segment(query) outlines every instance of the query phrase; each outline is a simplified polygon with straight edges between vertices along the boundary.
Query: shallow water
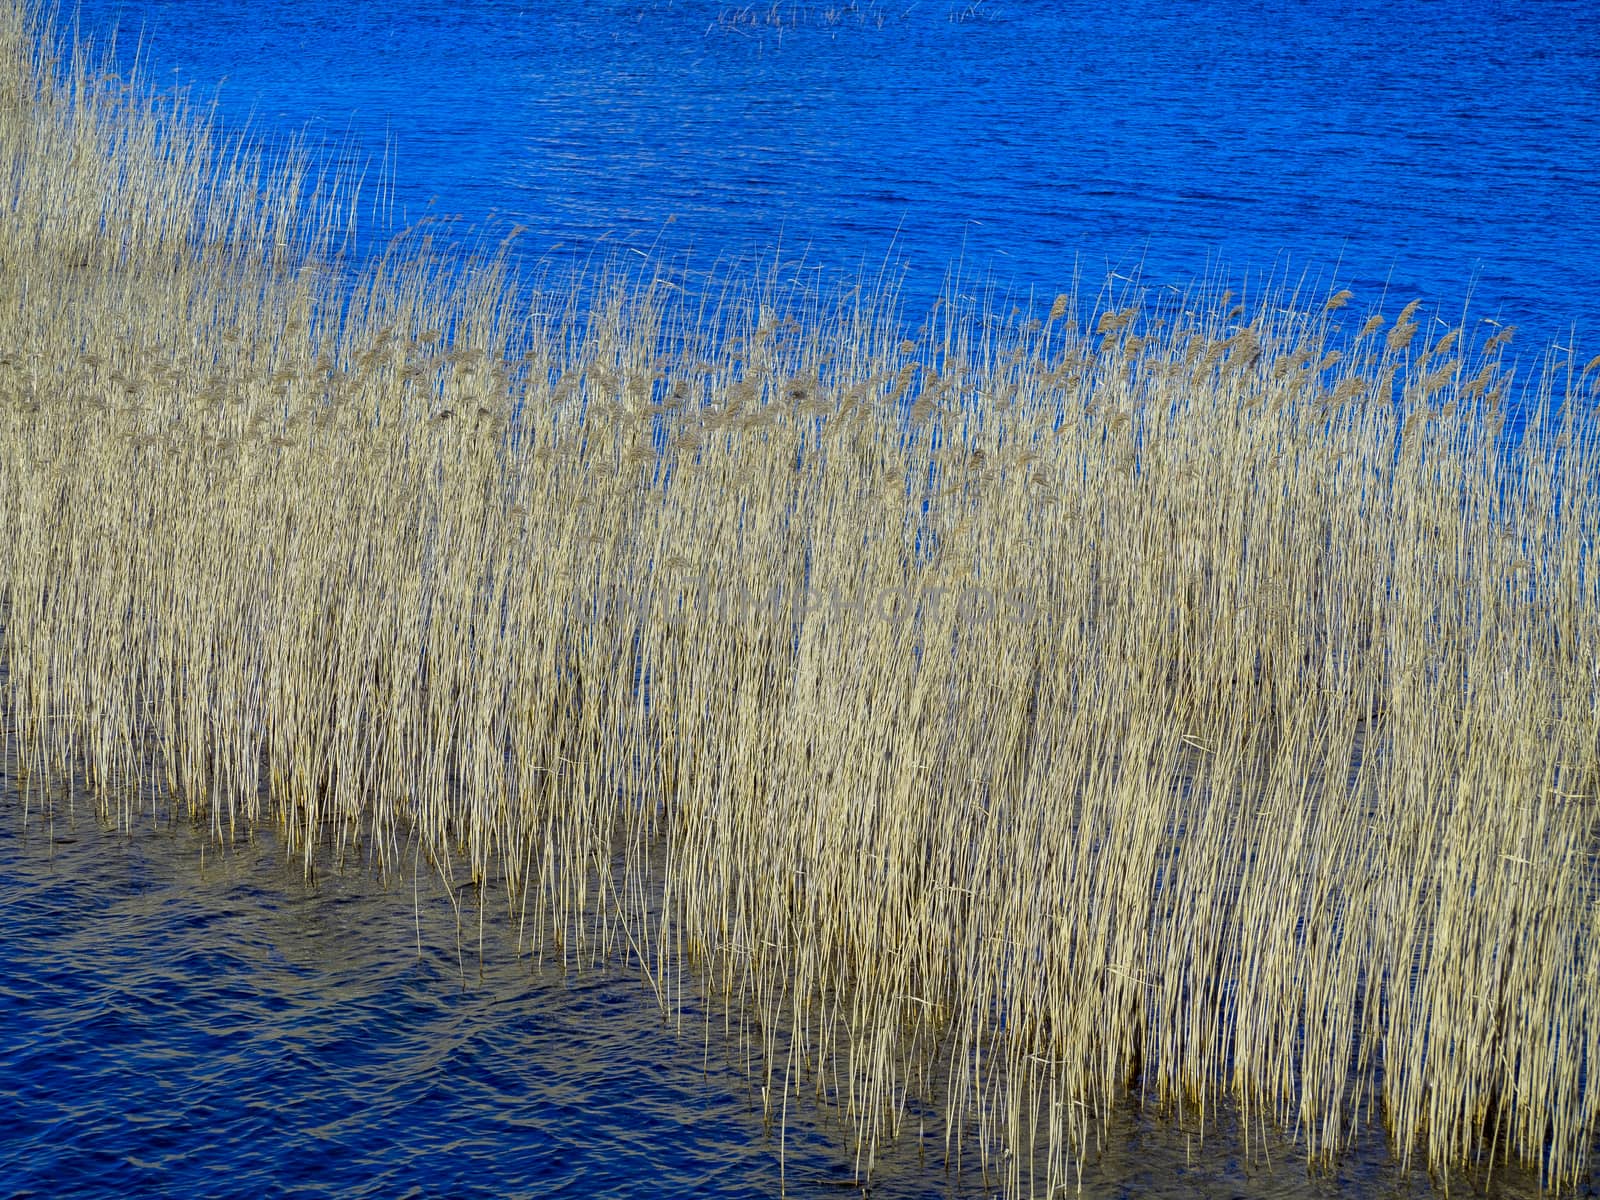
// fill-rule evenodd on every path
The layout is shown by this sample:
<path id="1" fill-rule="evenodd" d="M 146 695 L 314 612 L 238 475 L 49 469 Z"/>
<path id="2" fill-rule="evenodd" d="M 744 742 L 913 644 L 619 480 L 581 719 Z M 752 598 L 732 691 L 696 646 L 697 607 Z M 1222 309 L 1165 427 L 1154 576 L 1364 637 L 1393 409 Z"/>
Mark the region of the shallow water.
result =
<path id="1" fill-rule="evenodd" d="M 1234 285 L 1267 272 L 1305 285 L 1312 300 L 1348 285 L 1356 308 L 1394 311 L 1416 296 L 1453 322 L 1470 291 L 1472 316 L 1520 324 L 1519 348 L 1530 356 L 1574 325 L 1591 356 L 1600 301 L 1600 24 L 1587 0 L 1481 5 L 1452 0 L 1398 7 L 1375 0 L 1092 4 L 974 0 L 738 4 L 657 0 L 541 5 L 505 0 L 439 5 L 369 5 L 337 0 L 80 0 L 82 30 L 103 42 L 120 19 L 125 62 L 141 33 L 150 76 L 219 100 L 225 122 L 276 139 L 293 130 L 372 162 L 367 198 L 387 166 L 395 222 L 458 214 L 465 225 L 522 222 L 527 257 L 567 265 L 613 248 L 651 249 L 699 267 L 782 259 L 785 275 L 825 284 L 840 277 L 900 278 L 914 325 L 958 259 L 974 292 L 988 279 L 1001 307 L 1035 289 L 1046 304 L 1079 273 L 1091 294 L 1111 270 L 1160 288 L 1212 274 Z"/>
<path id="2" fill-rule="evenodd" d="M 431 881 L 383 885 L 362 868 L 324 873 L 312 887 L 269 835 L 222 853 L 184 824 L 119 832 L 88 814 L 25 815 L 14 789 L 0 798 L 0 1195 L 15 1196 L 165 1195 L 715 1197 L 858 1195 L 851 1147 L 833 1118 L 810 1103 L 791 1102 L 781 1149 L 722 1026 L 666 1027 L 651 991 L 632 971 L 567 971 L 519 957 L 503 923 L 491 922 L 481 958 L 472 920 L 458 942 L 453 908 Z M 1368 1130 L 1332 1172 L 1308 1170 L 1289 1139 L 1277 1134 L 1249 1155 L 1229 1121 L 1200 1138 L 1193 1125 L 1132 1107 L 1114 1115 L 1102 1150 L 1084 1169 L 1084 1197 L 1428 1197 L 1443 1194 L 1422 1171 L 1399 1172 L 1379 1129 Z M 939 1129 L 894 1146 L 871 1179 L 873 1197 L 971 1200 L 1000 1194 L 977 1170 L 946 1172 Z M 1531 1198 L 1538 1188 L 1526 1173 L 1502 1172 L 1489 1181 L 1455 1178 L 1456 1193 Z M 1600 1196 L 1600 1177 L 1580 1195 Z"/>
<path id="3" fill-rule="evenodd" d="M 680 1035 L 665 1027 L 648 988 L 628 971 L 569 971 L 533 964 L 493 932 L 481 961 L 473 932 L 457 943 L 452 909 L 437 888 L 384 887 L 360 868 L 328 875 L 313 889 L 267 837 L 222 855 L 185 826 L 120 835 L 90 816 L 22 819 L 14 795 L 0 817 L 0 965 L 0 1146 L 0 1193 L 55 1195 L 214 1194 L 530 1196 L 765 1195 L 779 1191 L 779 1157 L 744 1078 L 695 1026 Z M 801 1196 L 809 1178 L 850 1179 L 850 1160 L 803 1122 L 787 1131 L 787 1170 Z M 891 1170 L 881 1194 L 930 1195 L 924 1180 L 897 1190 Z"/>

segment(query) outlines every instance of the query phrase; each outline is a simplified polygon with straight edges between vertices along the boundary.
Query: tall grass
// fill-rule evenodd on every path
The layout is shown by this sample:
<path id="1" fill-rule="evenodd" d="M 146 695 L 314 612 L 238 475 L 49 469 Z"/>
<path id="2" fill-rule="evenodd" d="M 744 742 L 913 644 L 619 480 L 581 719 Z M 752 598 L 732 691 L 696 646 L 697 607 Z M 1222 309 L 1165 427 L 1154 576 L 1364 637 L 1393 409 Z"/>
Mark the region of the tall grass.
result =
<path id="1" fill-rule="evenodd" d="M 1600 1103 L 1600 938 L 1596 934 L 1600 794 L 1600 618 L 1595 370 L 1551 357 L 1527 386 L 1516 385 L 1504 342 L 1418 312 L 1343 320 L 1347 300 L 1285 293 L 1152 308 L 1137 293 L 995 322 L 952 302 L 904 342 L 887 296 L 816 299 L 761 285 L 688 295 L 662 275 L 590 280 L 583 290 L 529 289 L 499 256 L 453 258 L 419 231 L 360 271 L 337 260 L 359 192 L 291 152 L 275 158 L 222 138 L 201 112 L 117 82 L 13 4 L 0 6 L 0 654 L 8 728 L 35 773 L 84 772 L 105 810 L 130 823 L 159 795 L 224 837 L 273 823 L 310 868 L 322 847 L 399 868 L 417 857 L 497 898 L 534 949 L 576 961 L 628 954 L 674 1013 L 702 989 L 745 1031 L 772 1111 L 809 1088 L 853 1121 L 863 1169 L 915 1111 L 942 1111 L 950 1154 L 1002 1172 L 1013 1195 L 1069 1184 L 1110 1108 L 1130 1093 L 1207 1120 L 1225 1101 L 1329 1158 L 1374 1114 L 1431 1168 L 1515 1158 L 1560 1189 L 1585 1172 Z"/>

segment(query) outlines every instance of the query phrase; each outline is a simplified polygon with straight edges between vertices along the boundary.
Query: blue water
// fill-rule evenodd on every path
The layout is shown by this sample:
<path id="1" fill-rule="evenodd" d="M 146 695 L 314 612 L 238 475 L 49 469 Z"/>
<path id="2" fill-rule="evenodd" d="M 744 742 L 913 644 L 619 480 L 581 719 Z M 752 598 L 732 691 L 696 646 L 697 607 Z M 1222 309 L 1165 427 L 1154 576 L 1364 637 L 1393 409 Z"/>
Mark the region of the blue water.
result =
<path id="1" fill-rule="evenodd" d="M 1600 23 L 1585 4 L 1236 4 L 901 3 L 848 8 L 655 2 L 540 5 L 469 0 L 447 5 L 83 0 L 80 28 L 103 43 L 120 20 L 124 63 L 140 33 L 149 77 L 217 100 L 224 124 L 277 142 L 300 130 L 347 162 L 371 161 L 364 216 L 375 236 L 423 216 L 459 214 L 461 231 L 524 224 L 523 253 L 559 267 L 638 250 L 708 270 L 770 267 L 818 286 L 883 271 L 900 285 L 913 322 L 958 260 L 968 285 L 1015 299 L 1098 285 L 1112 271 L 1152 287 L 1277 277 L 1316 296 L 1347 285 L 1360 311 L 1426 296 L 1435 312 L 1518 323 L 1525 355 L 1578 327 L 1580 362 L 1600 350 Z M 648 989 L 625 970 L 577 975 L 528 962 L 493 923 L 484 962 L 458 950 L 452 909 L 436 891 L 386 888 L 357 869 L 308 888 L 269 836 L 221 857 L 187 829 L 119 835 L 87 816 L 26 817 L 7 779 L 0 803 L 0 1195 L 775 1196 L 780 1154 L 729 1044 L 663 1028 Z M 1374 1130 L 1331 1173 L 1309 1175 L 1286 1144 L 1268 1162 L 1244 1159 L 1226 1132 L 1206 1142 L 1154 1114 L 1118 1114 L 1085 1196 L 1433 1196 L 1427 1176 L 1399 1174 Z M 850 1195 L 851 1151 L 825 1113 L 791 1110 L 782 1168 L 791 1196 Z M 988 1196 L 982 1177 L 945 1175 L 940 1129 L 897 1148 L 874 1181 L 875 1197 Z M 1532 1180 L 1509 1172 L 1487 1194 L 1533 1195 Z"/>
<path id="2" fill-rule="evenodd" d="M 452 907 L 426 877 L 415 891 L 349 868 L 311 889 L 269 836 L 222 854 L 186 827 L 122 835 L 83 813 L 22 820 L 8 802 L 0 835 L 0 1196 L 158 1196 L 162 1195 L 547 1197 L 776 1195 L 781 1179 L 776 1135 L 767 1136 L 749 1082 L 729 1060 L 724 1040 L 692 1022 L 683 1034 L 665 1027 L 645 985 L 627 971 L 568 971 L 517 957 L 515 943 L 491 929 L 481 958 L 474 927 L 459 941 Z M 800 1196 L 855 1173 L 840 1138 L 823 1139 L 799 1109 L 786 1137 L 786 1173 Z M 878 1183 L 883 1195 L 934 1195 L 909 1146 Z"/>
<path id="3" fill-rule="evenodd" d="M 270 835 L 222 853 L 189 828 L 143 825 L 130 836 L 85 814 L 23 817 L 13 792 L 0 809 L 0 1196 L 14 1197 L 245 1196 L 345 1197 L 732 1198 L 859 1196 L 848 1138 L 810 1102 L 792 1101 L 781 1147 L 719 1022 L 709 1031 L 692 1017 L 681 1031 L 664 1026 L 649 989 L 628 970 L 568 971 L 520 957 L 503 924 L 490 923 L 481 958 L 473 919 L 458 942 L 453 908 L 425 876 L 417 890 L 349 867 L 309 887 Z M 1285 1138 L 1247 1157 L 1227 1120 L 1205 1132 L 1135 1108 L 1113 1114 L 1104 1147 L 1084 1173 L 1084 1197 L 1422 1199 L 1436 1194 L 1423 1172 L 1400 1173 L 1375 1128 L 1330 1172 L 1310 1172 Z M 978 1171 L 945 1172 L 942 1126 L 912 1132 L 880 1162 L 869 1193 L 880 1200 L 979 1200 L 1000 1194 Z M 1538 1195 L 1527 1173 L 1500 1173 L 1486 1194 L 1511 1199 Z"/>
<path id="4" fill-rule="evenodd" d="M 527 257 L 564 264 L 627 248 L 689 259 L 694 268 L 782 263 L 786 274 L 824 286 L 890 265 L 914 324 L 957 261 L 969 282 L 1011 299 L 1099 285 L 1111 271 L 1158 288 L 1208 278 L 1233 287 L 1266 276 L 1306 285 L 1313 300 L 1350 286 L 1357 310 L 1394 310 L 1417 296 L 1452 322 L 1463 312 L 1521 326 L 1518 347 L 1528 356 L 1577 327 L 1583 361 L 1600 347 L 1600 16 L 1587 0 L 1502 3 L 1252 2 L 1081 4 L 896 0 L 894 4 L 626 2 L 544 5 L 502 0 L 416 5 L 267 0 L 82 0 L 81 27 L 103 43 L 120 20 L 124 62 L 141 35 L 150 77 L 218 100 L 224 121 L 274 139 L 295 131 L 371 164 L 369 200 L 388 177 L 374 229 L 431 215 L 459 216 L 462 228 L 524 223 Z"/>

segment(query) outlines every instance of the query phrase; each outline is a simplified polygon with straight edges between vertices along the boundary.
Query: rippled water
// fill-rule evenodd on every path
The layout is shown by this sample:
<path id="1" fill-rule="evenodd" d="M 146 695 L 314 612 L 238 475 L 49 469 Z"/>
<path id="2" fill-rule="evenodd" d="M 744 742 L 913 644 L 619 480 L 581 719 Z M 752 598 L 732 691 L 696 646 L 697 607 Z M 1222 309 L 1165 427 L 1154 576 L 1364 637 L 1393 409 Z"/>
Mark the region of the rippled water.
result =
<path id="1" fill-rule="evenodd" d="M 958 257 L 975 280 L 1050 298 L 1080 273 L 1092 291 L 1110 269 L 1161 286 L 1219 273 L 1231 281 L 1264 272 L 1355 288 L 1359 308 L 1426 297 L 1453 320 L 1470 290 L 1474 315 L 1521 324 L 1525 353 L 1577 326 L 1592 343 L 1600 305 L 1600 23 L 1589 0 L 1483 5 L 1454 0 L 1398 6 L 1371 0 L 1056 3 L 1051 0 L 926 0 L 733 3 L 645 0 L 549 5 L 503 0 L 404 6 L 320 0 L 81 0 L 82 28 L 102 40 L 120 17 L 125 61 L 141 31 L 150 75 L 219 98 L 224 119 L 272 138 L 296 130 L 372 157 L 377 177 L 389 144 L 397 220 L 431 212 L 526 223 L 525 252 L 559 262 L 591 256 L 598 242 L 688 255 L 697 266 L 778 257 L 805 279 L 874 274 L 888 258 L 903 266 L 908 315 L 917 320 Z"/>
<path id="2" fill-rule="evenodd" d="M 224 854 L 184 824 L 119 832 L 58 798 L 54 815 L 28 814 L 9 785 L 0 804 L 0 1195 L 17 1196 L 216 1195 L 634 1197 L 766 1197 L 780 1194 L 780 1148 L 738 1059 L 736 1040 L 692 1017 L 680 1032 L 664 1025 L 650 989 L 630 971 L 568 971 L 519 956 L 503 925 L 490 921 L 481 959 L 473 921 L 458 941 L 453 907 L 430 879 L 384 885 L 359 868 L 325 872 L 312 887 L 267 834 Z M 1201 1139 L 1177 1121 L 1131 1107 L 1113 1116 L 1102 1151 L 1084 1172 L 1085 1197 L 1428 1197 L 1440 1194 L 1421 1171 L 1401 1174 L 1375 1128 L 1330 1172 L 1309 1172 L 1289 1140 L 1276 1134 L 1249 1156 L 1228 1121 Z M 795 1100 L 784 1131 L 782 1176 L 792 1197 L 858 1195 L 850 1142 L 829 1114 Z M 1000 1194 L 978 1171 L 946 1172 L 940 1129 L 911 1131 L 873 1174 L 873 1197 L 971 1200 Z M 1454 1186 L 1490 1196 L 1536 1196 L 1535 1180 L 1516 1171 Z"/>
<path id="3" fill-rule="evenodd" d="M 21 1195 L 720 1196 L 777 1195 L 778 1149 L 724 1040 L 695 1025 L 681 1035 L 664 1026 L 649 989 L 627 971 L 569 971 L 533 964 L 492 932 L 480 961 L 474 931 L 458 944 L 452 908 L 436 888 L 385 887 L 358 869 L 329 875 L 312 889 L 266 836 L 223 855 L 185 827 L 119 835 L 90 816 L 22 819 L 13 794 L 0 813 L 0 1194 Z M 842 1142 L 797 1119 L 785 1138 L 791 1191 L 803 1196 L 854 1174 Z M 948 1191 L 919 1172 L 910 1146 L 873 1190 L 882 1195 L 942 1195 Z"/>

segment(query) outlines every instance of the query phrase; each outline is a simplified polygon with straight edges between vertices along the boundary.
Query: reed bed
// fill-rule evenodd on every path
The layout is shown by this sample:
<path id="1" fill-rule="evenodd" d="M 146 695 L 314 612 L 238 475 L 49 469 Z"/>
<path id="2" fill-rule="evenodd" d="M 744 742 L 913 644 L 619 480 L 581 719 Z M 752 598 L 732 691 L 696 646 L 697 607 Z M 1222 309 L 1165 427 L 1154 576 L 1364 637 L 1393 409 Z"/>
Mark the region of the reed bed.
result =
<path id="1" fill-rule="evenodd" d="M 35 775 L 88 779 L 103 810 L 130 824 L 159 797 L 226 839 L 257 823 L 278 827 L 309 869 L 324 849 L 398 870 L 424 858 L 453 885 L 473 883 L 539 954 L 636 961 L 671 1014 L 706 996 L 744 1035 L 772 1113 L 804 1093 L 838 1105 L 858 1140 L 861 1172 L 915 1114 L 939 1113 L 951 1158 L 999 1172 L 1016 1196 L 1068 1187 L 1112 1107 L 1132 1095 L 1203 1123 L 1237 1105 L 1247 1132 L 1290 1131 L 1316 1160 L 1334 1157 L 1363 1121 L 1384 1120 L 1400 1157 L 1436 1169 L 1515 1159 L 1557 1190 L 1580 1182 L 1596 1138 L 1600 1050 L 1600 606 L 1595 369 L 1551 356 L 1519 384 L 1502 334 L 1405 308 L 1391 319 L 1293 290 L 1154 306 L 1137 292 L 992 320 L 952 299 L 904 340 L 891 298 L 857 293 L 828 302 L 756 283 L 688 293 L 661 272 L 532 289 L 495 254 L 452 256 L 418 230 L 361 270 L 339 264 L 359 189 L 297 156 L 231 142 L 181 100 L 122 83 L 11 3 L 0 19 L 0 654 L 7 730 Z"/>

